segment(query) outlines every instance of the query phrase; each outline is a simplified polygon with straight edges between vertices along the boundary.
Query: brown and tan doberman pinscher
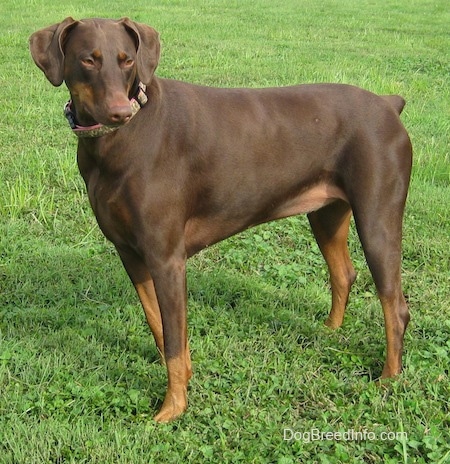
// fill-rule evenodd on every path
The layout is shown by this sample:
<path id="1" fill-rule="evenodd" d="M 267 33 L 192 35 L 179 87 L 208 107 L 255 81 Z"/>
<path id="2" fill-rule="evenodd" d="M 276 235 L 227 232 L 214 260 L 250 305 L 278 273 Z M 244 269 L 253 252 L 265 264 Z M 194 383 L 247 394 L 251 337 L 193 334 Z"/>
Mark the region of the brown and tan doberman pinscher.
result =
<path id="1" fill-rule="evenodd" d="M 390 377 L 400 373 L 404 334 L 410 315 L 401 289 L 401 250 L 403 213 L 411 172 L 412 150 L 409 138 L 399 118 L 405 102 L 400 96 L 380 96 L 350 85 L 323 84 L 261 89 L 220 89 L 194 85 L 154 76 L 161 51 L 158 34 L 153 28 L 124 18 L 120 20 L 92 19 L 77 21 L 69 17 L 60 23 L 38 31 L 30 37 L 30 48 L 34 61 L 53 85 L 60 86 L 64 80 L 72 97 L 64 110 L 71 126 L 78 137 L 78 166 L 86 184 L 90 202 L 103 232 L 114 244 L 141 300 L 148 322 L 168 371 L 168 389 L 156 421 L 165 422 L 178 417 L 187 408 L 187 388 L 191 370 L 187 333 L 186 260 L 200 250 L 254 225 L 307 212 L 313 232 L 329 268 L 332 294 L 332 308 L 326 323 L 331 328 L 340 327 L 355 274 L 346 244 L 352 214 L 383 307 L 387 345 L 387 357 L 381 377 Z"/>

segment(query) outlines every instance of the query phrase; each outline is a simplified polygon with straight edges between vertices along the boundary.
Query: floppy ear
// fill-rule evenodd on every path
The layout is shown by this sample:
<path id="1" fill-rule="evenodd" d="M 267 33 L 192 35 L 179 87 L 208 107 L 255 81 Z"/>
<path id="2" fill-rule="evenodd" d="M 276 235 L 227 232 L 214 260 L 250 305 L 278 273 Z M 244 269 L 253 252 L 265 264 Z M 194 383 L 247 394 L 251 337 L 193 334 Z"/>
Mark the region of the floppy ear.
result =
<path id="1" fill-rule="evenodd" d="M 149 26 L 132 21 L 128 18 L 121 18 L 120 23 L 124 25 L 127 30 L 133 37 L 136 43 L 137 51 L 137 72 L 139 77 L 143 84 L 149 84 L 151 81 L 155 70 L 158 65 L 160 54 L 160 46 L 159 35 L 157 31 Z"/>
<path id="2" fill-rule="evenodd" d="M 68 32 L 79 22 L 69 17 L 60 23 L 47 27 L 32 34 L 29 40 L 30 52 L 36 64 L 44 73 L 49 81 L 55 86 L 61 85 L 63 81 L 64 61 L 63 43 Z"/>

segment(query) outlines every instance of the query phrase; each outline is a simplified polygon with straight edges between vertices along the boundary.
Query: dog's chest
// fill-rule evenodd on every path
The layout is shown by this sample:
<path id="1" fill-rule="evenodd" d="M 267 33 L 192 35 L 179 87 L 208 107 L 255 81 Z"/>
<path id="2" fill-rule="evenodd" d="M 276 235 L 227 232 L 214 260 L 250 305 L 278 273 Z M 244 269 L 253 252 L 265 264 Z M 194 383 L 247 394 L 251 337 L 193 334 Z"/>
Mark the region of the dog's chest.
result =
<path id="1" fill-rule="evenodd" d="M 129 243 L 134 235 L 133 206 L 132 194 L 128 190 L 126 185 L 109 176 L 102 175 L 98 169 L 93 169 L 85 179 L 90 203 L 99 225 L 105 236 L 115 244 L 122 244 Z"/>

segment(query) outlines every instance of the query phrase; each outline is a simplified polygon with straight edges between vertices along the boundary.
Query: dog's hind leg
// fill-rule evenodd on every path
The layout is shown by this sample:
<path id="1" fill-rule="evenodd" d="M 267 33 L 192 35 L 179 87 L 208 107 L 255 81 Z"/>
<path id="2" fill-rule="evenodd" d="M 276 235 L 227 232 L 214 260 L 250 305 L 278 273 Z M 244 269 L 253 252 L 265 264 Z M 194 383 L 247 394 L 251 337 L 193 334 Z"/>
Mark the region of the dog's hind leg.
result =
<path id="1" fill-rule="evenodd" d="M 357 184 L 349 182 L 348 190 L 357 229 L 371 273 L 373 277 L 382 306 L 384 315 L 387 349 L 386 360 L 381 377 L 393 377 L 401 372 L 404 334 L 410 318 L 408 308 L 402 291 L 401 276 L 401 254 L 403 215 L 411 171 L 411 146 L 409 140 L 403 131 L 382 149 L 379 142 L 375 153 L 366 157 L 373 165 L 355 165 L 354 178 L 364 180 Z M 371 172 L 372 176 L 367 176 L 365 172 Z"/>
<path id="2" fill-rule="evenodd" d="M 370 214 L 364 214 L 364 220 L 361 220 L 359 209 L 354 210 L 355 220 L 359 236 L 363 247 L 367 262 L 373 277 L 382 306 L 384 315 L 387 350 L 386 360 L 381 377 L 391 377 L 401 373 L 402 364 L 403 337 L 410 318 L 408 308 L 402 291 L 401 280 L 401 248 L 402 226 L 402 209 L 397 205 L 391 208 L 389 202 L 385 201 L 378 205 L 370 204 Z"/>
<path id="3" fill-rule="evenodd" d="M 350 290 L 356 276 L 349 254 L 347 242 L 351 213 L 350 207 L 346 202 L 339 200 L 307 215 L 316 240 L 328 266 L 332 293 L 332 305 L 330 313 L 325 323 L 329 328 L 339 328 L 342 324 Z"/>

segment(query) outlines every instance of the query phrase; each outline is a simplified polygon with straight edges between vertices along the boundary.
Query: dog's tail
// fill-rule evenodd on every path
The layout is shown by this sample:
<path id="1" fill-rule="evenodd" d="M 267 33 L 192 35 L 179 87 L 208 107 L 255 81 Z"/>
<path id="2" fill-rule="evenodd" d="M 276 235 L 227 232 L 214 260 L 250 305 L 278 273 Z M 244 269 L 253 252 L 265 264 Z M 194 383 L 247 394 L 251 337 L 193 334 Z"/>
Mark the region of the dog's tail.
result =
<path id="1" fill-rule="evenodd" d="M 401 96 L 397 95 L 383 95 L 382 98 L 386 100 L 397 112 L 400 115 L 406 103 L 406 102 Z"/>

